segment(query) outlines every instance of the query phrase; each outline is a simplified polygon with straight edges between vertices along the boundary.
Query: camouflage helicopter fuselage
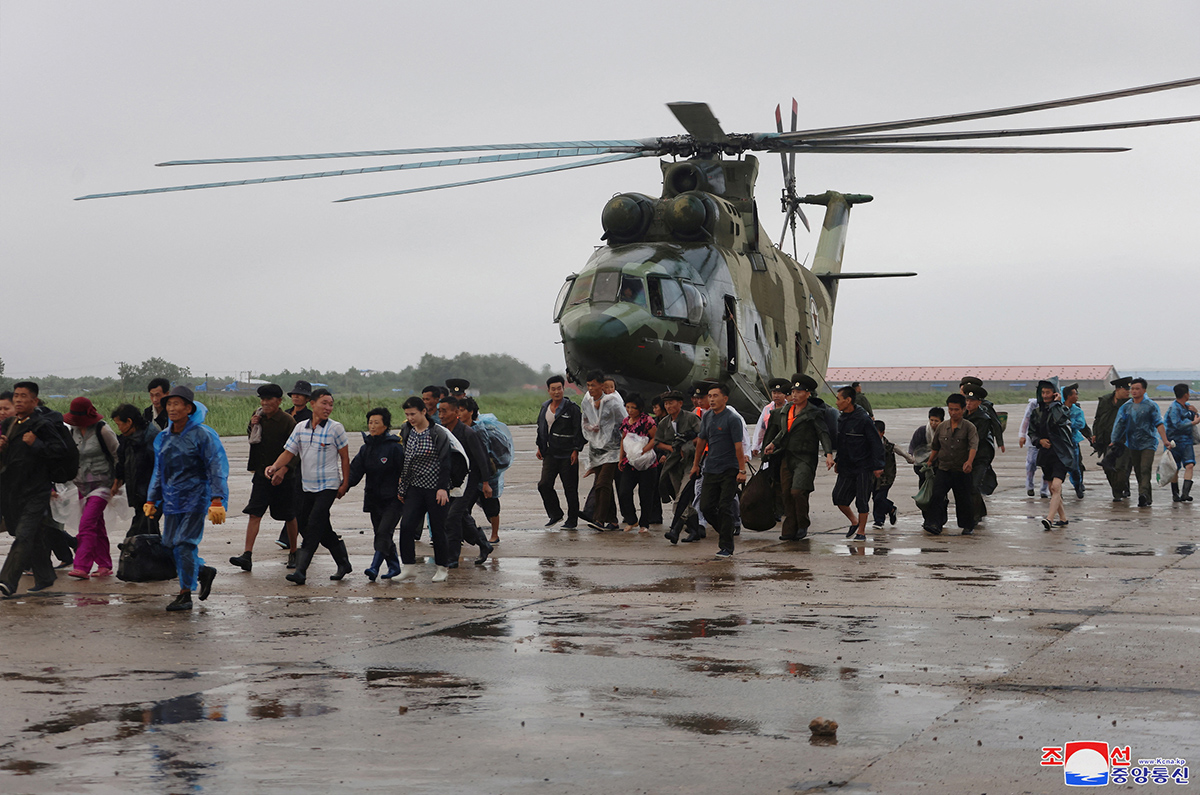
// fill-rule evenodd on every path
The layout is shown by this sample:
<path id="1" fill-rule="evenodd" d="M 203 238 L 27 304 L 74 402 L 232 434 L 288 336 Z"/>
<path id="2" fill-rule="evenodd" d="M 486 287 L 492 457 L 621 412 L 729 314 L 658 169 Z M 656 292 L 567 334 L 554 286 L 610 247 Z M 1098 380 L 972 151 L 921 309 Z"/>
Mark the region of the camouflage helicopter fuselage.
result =
<path id="1" fill-rule="evenodd" d="M 597 248 L 582 270 L 567 279 L 555 307 L 555 319 L 560 325 L 569 379 L 582 385 L 590 370 L 601 370 L 615 379 L 622 394 L 639 393 L 647 399 L 667 389 L 686 389 L 697 380 L 718 381 L 729 385 L 732 405 L 747 418 L 754 418 L 767 398 L 767 380 L 803 371 L 822 384 L 828 363 L 834 306 L 850 206 L 872 197 L 829 192 L 802 200 L 827 207 L 811 271 L 771 244 L 760 222 L 753 194 L 759 161 L 750 155 L 739 160 L 695 159 L 675 163 L 663 162 L 663 193 L 658 199 L 640 194 L 621 194 L 608 202 L 602 215 L 606 244 Z"/>

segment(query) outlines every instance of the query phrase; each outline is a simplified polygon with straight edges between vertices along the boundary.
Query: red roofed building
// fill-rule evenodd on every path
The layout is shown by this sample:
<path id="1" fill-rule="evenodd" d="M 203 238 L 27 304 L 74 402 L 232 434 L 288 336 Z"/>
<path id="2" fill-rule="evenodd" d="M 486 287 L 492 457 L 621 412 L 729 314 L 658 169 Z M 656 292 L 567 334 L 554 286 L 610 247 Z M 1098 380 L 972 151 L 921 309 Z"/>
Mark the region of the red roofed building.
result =
<path id="1" fill-rule="evenodd" d="M 1064 365 L 1060 366 L 924 367 L 829 367 L 825 378 L 832 387 L 859 381 L 865 391 L 878 393 L 899 392 L 930 392 L 943 393 L 956 392 L 961 378 L 969 375 L 981 379 L 988 390 L 994 392 L 1017 391 L 1031 391 L 1039 381 L 1057 376 L 1062 384 L 1079 383 L 1081 390 L 1091 391 L 1111 389 L 1109 382 L 1120 376 L 1112 365 Z"/>

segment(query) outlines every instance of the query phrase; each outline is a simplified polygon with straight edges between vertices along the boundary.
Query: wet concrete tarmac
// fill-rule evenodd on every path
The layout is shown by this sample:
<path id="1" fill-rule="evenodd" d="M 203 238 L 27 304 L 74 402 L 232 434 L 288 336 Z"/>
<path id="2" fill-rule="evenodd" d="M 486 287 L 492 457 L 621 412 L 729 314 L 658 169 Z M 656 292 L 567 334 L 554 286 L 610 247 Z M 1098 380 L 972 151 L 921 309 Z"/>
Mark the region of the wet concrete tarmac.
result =
<path id="1" fill-rule="evenodd" d="M 500 547 L 484 567 L 465 562 L 445 584 L 431 584 L 432 562 L 416 582 L 370 584 L 359 572 L 336 584 L 328 556 L 317 558 L 305 588 L 283 581 L 285 555 L 271 543 L 278 526 L 266 520 L 250 575 L 225 562 L 242 548 L 243 517 L 208 531 L 201 552 L 220 572 L 211 598 L 188 615 L 163 612 L 173 585 L 61 580 L 49 593 L 23 595 L 0 604 L 0 792 L 315 792 L 387 788 L 417 793 L 1052 792 L 1064 787 L 1062 768 L 1040 766 L 1041 748 L 1084 739 L 1131 747 L 1133 758 L 1200 758 L 1200 632 L 1196 510 L 1158 492 L 1151 510 L 1112 504 L 1100 471 L 1089 471 L 1087 498 L 1068 497 L 1069 527 L 1045 533 L 1038 522 L 1047 502 L 1024 494 L 1024 452 L 1013 444 L 997 464 L 1000 486 L 975 537 L 926 535 L 911 500 L 917 478 L 902 461 L 894 493 L 900 520 L 857 544 L 844 540 L 842 519 L 829 502 L 832 474 L 822 474 L 814 498 L 814 533 L 806 542 L 779 542 L 776 531 L 742 534 L 733 561 L 714 561 L 715 539 L 674 547 L 654 535 L 544 529 L 530 429 L 521 428 L 505 494 Z M 357 489 L 337 505 L 334 516 L 360 572 L 370 560 L 370 531 Z M 235 509 L 249 496 L 245 439 L 228 439 Z M 924 419 L 922 410 L 879 411 L 901 444 Z M 807 723 L 819 715 L 840 723 L 836 739 L 811 737 Z"/>

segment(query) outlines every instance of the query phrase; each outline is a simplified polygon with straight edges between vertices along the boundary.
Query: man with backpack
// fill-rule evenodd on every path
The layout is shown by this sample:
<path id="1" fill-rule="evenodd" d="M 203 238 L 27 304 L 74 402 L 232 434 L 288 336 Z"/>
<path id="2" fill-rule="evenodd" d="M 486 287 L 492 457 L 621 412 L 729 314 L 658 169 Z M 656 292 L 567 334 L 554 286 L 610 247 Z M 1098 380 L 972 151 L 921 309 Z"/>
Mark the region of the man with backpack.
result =
<path id="1" fill-rule="evenodd" d="M 438 409 L 440 424 L 455 437 L 466 451 L 469 462 L 469 470 L 462 488 L 462 496 L 451 496 L 446 519 L 446 540 L 449 563 L 447 568 L 457 568 L 463 542 L 479 547 L 480 554 L 475 563 L 482 566 L 494 549 L 486 537 L 470 517 L 471 510 L 480 497 L 490 498 L 493 492 L 488 480 L 490 476 L 490 468 L 487 455 L 479 435 L 471 428 L 459 421 L 460 400 L 452 395 L 440 398 Z"/>
<path id="2" fill-rule="evenodd" d="M 493 413 L 480 414 L 478 405 L 474 398 L 466 397 L 460 401 L 459 414 L 459 421 L 474 429 L 481 436 L 488 459 L 491 474 L 488 483 L 492 489 L 492 497 L 481 497 L 478 502 L 490 524 L 491 532 L 489 543 L 494 545 L 499 543 L 498 533 L 499 529 L 500 497 L 504 489 L 504 473 L 513 463 L 514 447 L 511 433 L 506 425 L 498 420 Z"/>
<path id="3" fill-rule="evenodd" d="M 24 570 L 32 569 L 35 583 L 30 590 L 36 592 L 50 587 L 56 580 L 46 536 L 48 526 L 45 519 L 49 509 L 53 483 L 72 481 L 78 472 L 79 454 L 59 414 L 38 405 L 38 385 L 30 380 L 16 383 L 13 389 L 14 415 L 0 423 L 0 507 L 5 525 L 14 540 L 0 573 L 0 596 L 14 595 Z"/>

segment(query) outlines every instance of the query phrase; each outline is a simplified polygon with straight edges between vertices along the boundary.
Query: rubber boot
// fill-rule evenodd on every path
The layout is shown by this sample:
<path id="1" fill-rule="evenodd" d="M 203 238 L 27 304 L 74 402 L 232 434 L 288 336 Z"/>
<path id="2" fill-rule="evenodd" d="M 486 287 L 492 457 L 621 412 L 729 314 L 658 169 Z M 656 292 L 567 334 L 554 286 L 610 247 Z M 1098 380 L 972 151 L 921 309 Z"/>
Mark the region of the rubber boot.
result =
<path id="1" fill-rule="evenodd" d="M 380 566 L 385 558 L 383 552 L 375 551 L 372 562 L 368 568 L 364 570 L 364 573 L 372 583 L 375 581 L 378 575 Z"/>
<path id="2" fill-rule="evenodd" d="M 343 540 L 339 539 L 333 546 L 330 551 L 338 567 L 336 573 L 330 576 L 330 580 L 337 581 L 342 580 L 345 575 L 352 573 L 352 567 L 349 558 L 348 551 Z"/>
<path id="3" fill-rule="evenodd" d="M 1181 495 L 1181 502 L 1192 502 L 1193 500 L 1190 493 L 1192 488 L 1193 480 L 1184 480 Z"/>
<path id="4" fill-rule="evenodd" d="M 1182 500 L 1180 494 L 1179 485 L 1173 481 L 1170 485 L 1172 496 L 1172 502 L 1181 502 Z"/>
<path id="5" fill-rule="evenodd" d="M 388 571 L 382 575 L 382 579 L 392 579 L 402 572 L 402 567 L 394 543 L 384 558 L 388 565 Z"/>
<path id="6" fill-rule="evenodd" d="M 313 558 L 314 550 L 302 547 L 297 552 L 296 568 L 293 572 L 287 575 L 285 579 L 299 585 L 304 585 L 306 582 L 306 571 Z"/>

